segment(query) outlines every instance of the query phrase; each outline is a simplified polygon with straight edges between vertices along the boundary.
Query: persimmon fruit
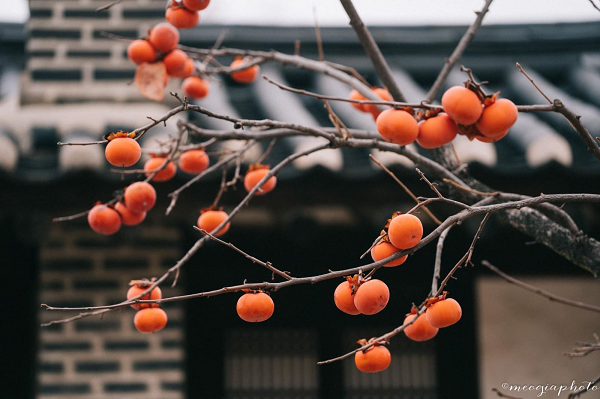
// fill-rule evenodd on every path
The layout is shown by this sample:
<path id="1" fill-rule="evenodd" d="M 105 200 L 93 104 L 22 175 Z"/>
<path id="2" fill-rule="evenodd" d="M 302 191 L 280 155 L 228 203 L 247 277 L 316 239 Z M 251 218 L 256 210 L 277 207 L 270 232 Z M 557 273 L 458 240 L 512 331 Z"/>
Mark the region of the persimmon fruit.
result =
<path id="1" fill-rule="evenodd" d="M 171 74 L 172 77 L 177 78 L 185 78 L 189 77 L 194 74 L 195 69 L 195 65 L 194 60 L 188 57 L 185 62 L 183 67 L 179 72 L 175 72 Z"/>
<path id="2" fill-rule="evenodd" d="M 93 207 L 88 214 L 88 223 L 95 232 L 105 235 L 111 235 L 116 233 L 120 228 L 122 223 L 119 214 L 109 206 L 100 204 Z"/>
<path id="3" fill-rule="evenodd" d="M 185 79 L 182 84 L 182 88 L 186 96 L 193 99 L 201 99 L 207 96 L 209 92 L 209 84 L 207 81 L 196 76 L 190 76 Z"/>
<path id="4" fill-rule="evenodd" d="M 195 11 L 199 11 L 203 10 L 209 6 L 210 0 L 183 0 L 183 4 L 185 8 Z"/>
<path id="5" fill-rule="evenodd" d="M 250 192 L 269 172 L 269 168 L 260 168 L 249 171 L 244 178 L 244 186 L 247 192 Z M 271 191 L 275 188 L 277 181 L 276 176 L 272 176 L 256 191 L 256 195 L 263 195 Z"/>
<path id="6" fill-rule="evenodd" d="M 447 90 L 442 97 L 441 102 L 445 112 L 447 114 L 457 123 L 463 125 L 471 125 L 477 122 L 482 114 L 483 110 L 482 104 L 480 98 L 473 91 L 461 86 L 454 86 Z"/>
<path id="7" fill-rule="evenodd" d="M 159 331 L 163 329 L 166 326 L 168 319 L 167 315 L 165 311 L 159 308 L 145 308 L 147 309 L 142 309 L 137 312 L 134 318 L 134 324 L 136 328 L 139 332 L 147 334 Z"/>
<path id="8" fill-rule="evenodd" d="M 191 29 L 197 26 L 199 22 L 200 17 L 198 12 L 181 7 L 177 6 L 170 6 L 166 11 L 165 15 L 166 19 L 170 24 L 179 29 Z"/>
<path id="9" fill-rule="evenodd" d="M 429 324 L 425 315 L 421 314 L 412 324 L 408 326 L 403 330 L 406 336 L 411 340 L 420 342 L 429 340 L 433 338 L 437 335 L 439 329 Z M 412 313 L 407 315 L 403 323 L 405 324 L 411 321 L 415 318 L 416 314 Z"/>
<path id="10" fill-rule="evenodd" d="M 387 258 L 401 250 L 395 247 L 389 242 L 381 241 L 372 248 L 370 252 L 372 259 L 376 262 Z M 404 255 L 404 256 L 384 264 L 384 267 L 393 267 L 398 266 L 404 263 L 409 255 Z"/>
<path id="11" fill-rule="evenodd" d="M 134 226 L 140 224 L 144 220 L 146 216 L 146 212 L 134 212 L 129 209 L 126 205 L 121 202 L 117 202 L 115 205 L 115 210 L 120 214 L 121 218 L 123 224 L 129 226 Z"/>
<path id="12" fill-rule="evenodd" d="M 475 136 L 475 139 L 482 142 L 489 143 L 497 142 L 508 134 L 508 130 L 506 130 L 506 131 L 492 137 L 481 136 L 479 135 Z"/>
<path id="13" fill-rule="evenodd" d="M 152 209 L 156 201 L 156 192 L 153 186 L 146 182 L 134 182 L 125 189 L 124 196 L 125 205 L 131 212 L 142 213 Z"/>
<path id="14" fill-rule="evenodd" d="M 180 156 L 178 162 L 179 168 L 183 171 L 190 174 L 197 174 L 201 173 L 209 167 L 210 161 L 209 157 L 203 149 L 196 149 L 183 152 Z"/>
<path id="15" fill-rule="evenodd" d="M 153 27 L 150 32 L 149 40 L 153 47 L 159 52 L 166 53 L 170 51 L 176 47 L 179 41 L 179 31 L 173 26 L 167 22 L 162 22 Z"/>
<path id="16" fill-rule="evenodd" d="M 151 180 L 157 182 L 162 182 L 167 181 L 171 179 L 175 176 L 177 169 L 175 165 L 172 161 L 168 161 L 168 162 L 164 168 L 156 173 L 156 174 Z M 159 157 L 153 157 L 148 160 L 144 165 L 145 174 L 148 177 L 157 170 L 161 168 L 167 158 Z"/>
<path id="17" fill-rule="evenodd" d="M 361 94 L 361 93 L 354 89 L 350 92 L 349 97 L 350 99 L 355 100 L 363 101 L 367 100 L 367 98 Z M 367 108 L 367 104 L 353 103 L 351 103 L 352 107 L 362 112 L 368 112 L 366 106 Z"/>
<path id="18" fill-rule="evenodd" d="M 389 289 L 383 281 L 375 279 L 372 279 L 359 286 L 354 296 L 354 304 L 359 312 L 366 315 L 373 315 L 383 310 L 388 303 L 390 294 Z"/>
<path id="19" fill-rule="evenodd" d="M 140 64 L 144 62 L 151 62 L 155 61 L 157 56 L 156 51 L 152 45 L 146 40 L 141 39 L 137 39 L 132 41 L 127 48 L 127 55 L 130 60 L 136 64 Z"/>
<path id="20" fill-rule="evenodd" d="M 494 138 L 502 135 L 514 125 L 518 117 L 518 109 L 512 101 L 503 98 L 497 100 L 492 104 L 484 108 L 481 117 L 477 122 L 476 126 L 480 133 L 487 137 Z"/>
<path id="21" fill-rule="evenodd" d="M 462 310 L 458 302 L 452 298 L 447 298 L 436 302 L 428 308 L 425 314 L 427 320 L 431 326 L 439 328 L 447 327 L 454 324 L 459 321 L 462 315 Z"/>
<path id="22" fill-rule="evenodd" d="M 137 141 L 128 137 L 118 137 L 110 140 L 105 149 L 105 156 L 107 160 L 111 165 L 119 167 L 128 167 L 133 165 L 141 158 L 141 148 Z"/>
<path id="23" fill-rule="evenodd" d="M 393 98 L 387 89 L 383 88 L 372 88 L 373 92 L 381 98 L 382 100 L 387 101 L 393 101 Z M 365 104 L 365 111 L 371 113 L 375 119 L 377 118 L 382 111 L 380 111 L 377 105 L 373 104 Z"/>
<path id="24" fill-rule="evenodd" d="M 388 236 L 392 245 L 400 249 L 408 249 L 417 245 L 423 236 L 423 227 L 420 219 L 413 215 L 409 214 L 402 214 L 393 218 L 390 223 L 388 229 Z"/>
<path id="25" fill-rule="evenodd" d="M 132 285 L 129 289 L 127 293 L 127 300 L 134 298 L 146 291 L 150 287 L 145 287 L 137 285 Z M 162 299 L 162 293 L 161 289 L 157 286 L 148 294 L 146 294 L 139 298 L 141 300 L 155 300 Z M 157 308 L 160 306 L 156 303 L 140 303 L 136 304 L 130 305 L 133 309 L 138 310 L 149 308 Z"/>
<path id="26" fill-rule="evenodd" d="M 354 303 L 354 299 L 353 288 L 350 282 L 344 281 L 338 285 L 334 292 L 334 302 L 337 308 L 343 312 L 352 315 L 357 315 L 361 313 L 356 307 Z"/>
<path id="27" fill-rule="evenodd" d="M 172 76 L 175 74 L 179 73 L 184 69 L 186 62 L 189 58 L 185 52 L 178 49 L 173 49 L 164 57 L 163 61 L 165 65 L 168 75 Z"/>
<path id="28" fill-rule="evenodd" d="M 416 141 L 422 147 L 426 149 L 432 149 L 440 147 L 451 142 L 456 136 L 458 132 L 458 127 L 455 121 L 451 119 L 446 113 L 441 113 L 436 116 L 419 123 L 419 132 Z"/>
<path id="29" fill-rule="evenodd" d="M 274 302 L 270 296 L 263 292 L 259 292 L 257 293 L 246 293 L 239 298 L 236 305 L 236 310 L 240 318 L 248 322 L 261 322 L 270 318 L 274 311 Z"/>
<path id="30" fill-rule="evenodd" d="M 239 71 L 231 73 L 231 78 L 235 81 L 239 83 L 244 83 L 246 84 L 254 82 L 258 76 L 260 72 L 260 68 L 257 64 L 248 68 L 243 69 Z M 231 64 L 229 68 L 236 69 L 242 66 L 247 63 L 243 58 L 236 58 Z"/>
<path id="31" fill-rule="evenodd" d="M 407 112 L 403 110 L 389 109 L 380 113 L 376 120 L 376 126 L 379 133 L 386 141 L 401 145 L 408 145 L 415 141 L 419 132 L 418 122 Z"/>
<path id="32" fill-rule="evenodd" d="M 218 237 L 223 235 L 229 230 L 230 226 L 230 221 L 217 232 L 213 231 L 229 216 L 226 212 L 218 210 L 209 210 L 202 213 L 198 219 L 197 224 L 199 228 L 205 230 L 213 235 Z"/>
<path id="33" fill-rule="evenodd" d="M 385 346 L 376 345 L 364 351 L 358 351 L 355 355 L 355 365 L 361 372 L 368 373 L 374 373 L 382 371 L 388 368 L 391 362 L 391 355 L 389 351 Z"/>

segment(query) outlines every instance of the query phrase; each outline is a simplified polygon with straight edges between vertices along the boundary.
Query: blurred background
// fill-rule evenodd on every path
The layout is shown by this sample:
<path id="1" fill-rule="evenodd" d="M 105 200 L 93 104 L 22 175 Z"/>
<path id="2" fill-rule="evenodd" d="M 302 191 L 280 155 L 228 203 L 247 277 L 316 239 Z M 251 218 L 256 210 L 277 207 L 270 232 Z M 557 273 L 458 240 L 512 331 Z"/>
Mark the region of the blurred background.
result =
<path id="1" fill-rule="evenodd" d="M 376 375 L 359 374 L 351 359 L 320 367 L 315 362 L 353 350 L 357 339 L 378 336 L 400 325 L 412 302 L 418 302 L 429 293 L 435 250 L 433 245 L 418 252 L 402 266 L 377 272 L 391 289 L 391 303 L 379 315 L 351 317 L 336 310 L 331 296 L 339 281 L 289 288 L 275 294 L 276 311 L 268 322 L 250 326 L 235 315 L 236 294 L 165 305 L 170 320 L 166 330 L 146 336 L 135 331 L 131 309 L 41 329 L 38 324 L 68 315 L 40 310 L 39 304 L 86 306 L 114 303 L 124 299 L 129 279 L 161 276 L 199 237 L 192 227 L 200 209 L 212 203 L 221 182 L 218 173 L 184 191 L 172 215 L 164 217 L 168 194 L 190 178 L 181 173 L 171 182 L 156 185 L 160 201 L 143 224 L 104 238 L 92 232 L 84 219 L 52 224 L 51 218 L 79 213 L 128 184 L 106 164 L 101 146 L 57 147 L 56 141 L 92 141 L 113 130 L 132 130 L 147 123 L 147 116 L 160 117 L 176 104 L 170 97 L 160 104 L 145 101 L 131 83 L 136 67 L 126 59 L 127 41 L 107 40 L 102 31 L 137 39 L 164 18 L 164 0 L 127 0 L 103 13 L 93 11 L 108 0 L 32 0 L 0 4 L 0 220 L 4 308 L 10 322 L 2 333 L 2 391 L 14 398 L 405 398 L 494 398 L 503 384 L 566 384 L 594 380 L 600 367 L 597 353 L 573 360 L 563 355 L 578 341 L 591 342 L 600 330 L 597 314 L 557 304 L 522 290 L 485 271 L 478 263 L 484 258 L 521 280 L 572 299 L 600 305 L 599 281 L 550 250 L 491 219 L 475 249 L 475 268 L 460 271 L 447 288 L 463 307 L 463 319 L 427 343 L 415 343 L 400 335 L 391 342 L 392 367 Z M 369 150 L 332 150 L 300 160 L 281 172 L 276 191 L 254 201 L 236 217 L 226 239 L 253 255 L 301 277 L 356 265 L 393 211 L 409 209 L 414 204 L 401 188 L 368 159 Z M 551 98 L 560 98 L 579 115 L 594 136 L 600 135 L 600 13 L 587 1 L 495 1 L 474 41 L 461 60 L 495 91 L 519 104 L 541 104 L 545 101 L 514 66 L 519 61 Z M 208 49 L 226 28 L 224 46 L 293 53 L 295 40 L 301 40 L 301 55 L 316 59 L 315 14 L 321 28 L 325 59 L 354 67 L 373 84 L 381 86 L 338 1 L 303 2 L 214 0 L 201 14 L 200 27 L 180 33 L 184 44 Z M 526 194 L 597 191 L 600 166 L 562 116 L 548 114 L 524 114 L 502 142 L 491 144 L 455 139 L 457 153 L 472 175 L 494 188 Z M 483 1 L 356 1 L 355 6 L 373 33 L 409 101 L 420 101 Z M 320 102 L 281 91 L 262 80 L 245 87 L 226 78 L 211 81 L 211 94 L 200 103 L 213 111 L 251 119 L 269 118 L 311 125 L 331 125 Z M 185 266 L 177 288 L 163 288 L 164 296 L 203 291 L 237 283 L 270 279 L 269 273 L 224 247 L 210 242 Z M 335 80 L 292 68 L 266 63 L 261 73 L 290 86 L 345 97 L 350 90 Z M 445 245 L 442 273 L 447 272 L 467 250 L 480 221 L 475 219 L 453 229 Z M 432 195 L 414 172 L 414 165 L 397 155 L 373 153 L 418 195 Z M 600 208 L 591 204 L 566 205 L 566 209 L 585 233 L 600 239 Z M 374 130 L 373 120 L 346 104 L 332 104 L 337 115 L 350 127 Z M 310 143 L 305 139 L 279 140 L 267 161 L 273 164 Z M 142 145 L 151 148 L 175 130 L 176 118 L 145 136 Z M 231 124 L 194 115 L 180 115 L 208 129 L 232 129 Z M 227 212 L 243 198 L 243 189 L 228 192 L 221 202 Z M 448 78 L 447 87 L 461 83 L 467 77 L 456 70 Z M 436 226 L 422 213 L 426 234 Z M 433 210 L 440 218 L 454 210 L 440 207 Z M 173 78 L 167 90 L 178 91 L 181 83 Z M 260 156 L 259 149 L 245 158 L 247 165 Z"/>

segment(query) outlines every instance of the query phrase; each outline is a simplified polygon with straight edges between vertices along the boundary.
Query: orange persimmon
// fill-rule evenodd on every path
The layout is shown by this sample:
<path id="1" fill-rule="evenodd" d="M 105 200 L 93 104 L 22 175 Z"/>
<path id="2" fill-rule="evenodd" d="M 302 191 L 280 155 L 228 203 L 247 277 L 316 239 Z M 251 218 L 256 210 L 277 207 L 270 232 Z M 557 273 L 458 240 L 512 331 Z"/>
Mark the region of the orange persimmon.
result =
<path id="1" fill-rule="evenodd" d="M 270 296 L 263 292 L 259 292 L 257 293 L 246 293 L 239 298 L 236 305 L 236 310 L 240 318 L 248 322 L 261 322 L 270 318 L 274 311 L 274 303 Z"/>
<path id="2" fill-rule="evenodd" d="M 230 226 L 230 222 L 229 222 L 217 232 L 214 231 L 219 225 L 227 219 L 228 215 L 226 212 L 218 210 L 209 210 L 201 213 L 200 217 L 198 218 L 197 225 L 199 228 L 205 230 L 215 236 L 222 236 L 229 230 Z"/>
<path id="3" fill-rule="evenodd" d="M 462 315 L 462 310 L 458 302 L 450 297 L 436 302 L 428 308 L 425 314 L 428 322 L 432 327 L 443 328 L 452 325 L 459 321 Z"/>
<path id="4" fill-rule="evenodd" d="M 128 209 L 133 212 L 140 213 L 150 210 L 154 205 L 156 201 L 156 192 L 153 186 L 146 182 L 134 182 L 125 189 L 124 198 L 125 204 Z"/>
<path id="5" fill-rule="evenodd" d="M 106 205 L 100 205 L 100 204 L 93 207 L 88 214 L 88 223 L 95 232 L 105 235 L 111 235 L 116 233 L 121 228 L 121 219 L 117 211 Z"/>
<path id="6" fill-rule="evenodd" d="M 137 330 L 143 333 L 151 333 L 156 332 L 162 330 L 166 326 L 168 318 L 166 313 L 162 309 L 158 308 L 145 308 L 147 309 L 142 309 L 137 312 L 134 318 L 134 324 Z"/>
<path id="7" fill-rule="evenodd" d="M 419 132 L 418 124 L 414 117 L 404 110 L 388 109 L 379 114 L 376 120 L 376 126 L 379 133 L 386 141 L 401 145 L 408 145 L 415 141 Z"/>
<path id="8" fill-rule="evenodd" d="M 402 250 L 395 247 L 389 242 L 381 241 L 372 248 L 370 252 L 373 260 L 376 262 L 380 260 L 385 259 L 398 252 Z M 404 263 L 409 255 L 404 255 L 404 256 L 384 264 L 384 267 L 393 267 L 398 266 Z"/>
<path id="9" fill-rule="evenodd" d="M 447 90 L 442 97 L 441 102 L 445 112 L 447 114 L 457 123 L 463 125 L 471 125 L 477 122 L 482 114 L 483 110 L 481 101 L 477 94 L 467 88 L 460 86 L 454 86 Z"/>
<path id="10" fill-rule="evenodd" d="M 344 281 L 338 285 L 334 293 L 334 302 L 337 308 L 343 312 L 352 315 L 357 315 L 361 313 L 356 307 L 354 303 L 354 297 L 353 288 L 352 284 L 348 281 Z"/>
<path id="11" fill-rule="evenodd" d="M 400 249 L 408 249 L 417 245 L 423 236 L 423 227 L 421 221 L 416 216 L 408 214 L 403 214 L 393 217 L 388 228 L 388 236 L 392 245 Z"/>
<path id="12" fill-rule="evenodd" d="M 391 355 L 388 349 L 384 346 L 379 345 L 375 345 L 365 351 L 358 351 L 355 355 L 355 364 L 360 371 L 366 373 L 373 373 L 382 371 L 388 368 L 391 362 Z"/>
<path id="13" fill-rule="evenodd" d="M 390 294 L 389 289 L 383 281 L 375 279 L 372 279 L 359 286 L 354 296 L 354 304 L 359 312 L 366 315 L 372 315 L 378 313 L 384 309 L 388 302 Z"/>
<path id="14" fill-rule="evenodd" d="M 120 214 L 123 225 L 132 226 L 140 224 L 146 217 L 146 212 L 134 212 L 129 209 L 125 204 L 121 202 L 117 202 L 115 205 L 115 210 Z"/>

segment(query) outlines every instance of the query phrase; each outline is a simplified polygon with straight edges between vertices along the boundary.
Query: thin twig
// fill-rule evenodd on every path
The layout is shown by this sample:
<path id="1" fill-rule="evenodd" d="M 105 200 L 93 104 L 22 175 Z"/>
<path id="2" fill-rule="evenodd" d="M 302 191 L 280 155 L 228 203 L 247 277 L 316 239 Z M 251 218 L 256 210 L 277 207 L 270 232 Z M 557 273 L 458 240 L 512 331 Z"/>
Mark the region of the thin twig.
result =
<path id="1" fill-rule="evenodd" d="M 274 267 L 271 262 L 264 262 L 253 256 L 252 256 L 238 248 L 230 242 L 226 242 L 216 237 L 205 230 L 201 229 L 196 226 L 192 226 L 197 230 L 211 239 L 232 249 L 239 253 L 254 263 L 260 264 L 272 272 L 282 277 L 287 280 L 292 280 L 293 278 L 289 274 Z"/>
<path id="2" fill-rule="evenodd" d="M 273 138 L 269 144 L 267 148 L 263 153 L 256 163 L 261 164 L 265 161 L 272 151 L 277 141 L 277 138 Z"/>
<path id="3" fill-rule="evenodd" d="M 111 3 L 107 4 L 103 6 L 98 7 L 95 11 L 98 12 L 104 11 L 109 9 L 116 5 L 120 4 L 123 0 L 116 0 Z"/>
<path id="4" fill-rule="evenodd" d="M 318 22 L 317 16 L 316 7 L 313 7 L 313 15 L 315 27 L 315 32 L 318 51 L 318 56 L 319 61 L 323 62 L 324 60 L 323 42 L 322 40 L 321 31 Z"/>
<path id="5" fill-rule="evenodd" d="M 227 29 L 223 29 L 217 38 L 211 49 L 214 50 L 218 49 L 222 44 L 228 32 L 228 30 Z M 204 60 L 200 66 L 200 70 L 204 70 L 207 66 L 214 58 L 212 55 L 208 55 Z"/>
<path id="6" fill-rule="evenodd" d="M 476 13 L 477 16 L 475 20 L 462 37 L 457 46 L 449 58 L 447 58 L 443 67 L 426 96 L 425 99 L 430 102 L 436 98 L 443 87 L 445 80 L 446 82 L 447 77 L 452 69 L 460 59 L 462 55 L 479 29 L 485 16 L 489 9 L 489 7 L 493 0 L 486 0 L 485 4 L 482 10 Z"/>
<path id="7" fill-rule="evenodd" d="M 563 353 L 567 356 L 572 357 L 582 357 L 586 356 L 595 351 L 600 351 L 600 337 L 595 332 L 593 335 L 596 340 L 596 343 L 576 342 L 576 345 L 571 352 Z"/>
<path id="8" fill-rule="evenodd" d="M 600 146 L 586 127 L 582 124 L 580 119 L 581 117 L 565 106 L 561 100 L 557 99 L 551 101 L 549 97 L 545 95 L 533 80 L 524 70 L 520 64 L 516 63 L 517 67 L 520 71 L 530 82 L 545 98 L 553 107 L 555 112 L 561 113 L 568 121 L 571 126 L 580 136 L 586 144 L 590 153 L 592 153 L 600 162 Z"/>
<path id="9" fill-rule="evenodd" d="M 380 167 L 398 183 L 413 200 L 418 204 L 420 201 L 404 183 L 392 172 L 384 165 L 379 161 L 371 154 L 369 154 L 370 159 Z M 424 205 L 423 210 L 437 225 L 441 225 L 442 222 L 426 207 Z"/>
<path id="10" fill-rule="evenodd" d="M 473 189 L 467 186 L 464 186 L 457 183 L 449 179 L 445 178 L 441 179 L 446 183 L 448 183 L 452 185 L 456 188 L 463 191 L 481 196 L 487 197 L 496 196 L 500 193 L 498 192 L 484 192 Z"/>
<path id="11" fill-rule="evenodd" d="M 514 278 L 503 272 L 491 264 L 490 262 L 483 260 L 481 264 L 491 270 L 509 282 L 529 291 L 545 297 L 552 301 L 558 302 L 570 306 L 596 312 L 600 312 L 600 307 L 578 301 L 571 300 L 551 293 L 540 288 L 535 287 Z"/>
<path id="12" fill-rule="evenodd" d="M 442 106 L 423 103 L 409 103 L 397 101 L 373 100 L 357 100 L 348 98 L 325 95 L 291 87 L 275 81 L 267 76 L 263 75 L 263 79 L 283 90 L 321 100 L 327 100 L 360 104 L 381 105 L 385 105 L 397 107 L 407 107 L 427 109 L 442 109 Z"/>
<path id="13" fill-rule="evenodd" d="M 244 153 L 257 143 L 253 140 L 248 142 L 248 144 L 238 151 L 227 157 L 220 160 L 216 163 L 205 170 L 201 173 L 195 176 L 183 185 L 176 190 L 167 195 L 171 197 L 171 202 L 166 211 L 166 215 L 170 214 L 176 203 L 181 192 L 188 188 L 193 184 L 220 167 L 230 162 L 237 157 Z"/>
<path id="14" fill-rule="evenodd" d="M 517 61 L 516 65 L 519 70 L 530 82 L 538 91 L 548 102 L 549 104 L 553 104 L 552 100 L 541 90 L 533 80 L 525 71 L 520 64 Z"/>
<path id="15" fill-rule="evenodd" d="M 370 32 L 360 17 L 351 0 L 340 0 L 341 3 L 350 19 L 350 24 L 354 30 L 364 50 L 370 58 L 375 70 L 385 87 L 386 87 L 395 101 L 405 101 L 405 97 L 398 86 L 394 78 L 390 68 L 382 53 Z"/>
<path id="16" fill-rule="evenodd" d="M 452 226 L 442 232 L 438 238 L 438 241 L 436 249 L 436 253 L 432 283 L 431 295 L 433 296 L 438 290 L 438 281 L 440 277 L 441 271 L 441 266 L 443 246 L 445 240 Z"/>
<path id="17" fill-rule="evenodd" d="M 421 176 L 421 179 L 425 181 L 436 194 L 439 198 L 443 198 L 442 194 L 440 193 L 433 183 L 430 182 L 427 178 L 424 173 L 417 168 L 416 169 L 417 173 Z"/>

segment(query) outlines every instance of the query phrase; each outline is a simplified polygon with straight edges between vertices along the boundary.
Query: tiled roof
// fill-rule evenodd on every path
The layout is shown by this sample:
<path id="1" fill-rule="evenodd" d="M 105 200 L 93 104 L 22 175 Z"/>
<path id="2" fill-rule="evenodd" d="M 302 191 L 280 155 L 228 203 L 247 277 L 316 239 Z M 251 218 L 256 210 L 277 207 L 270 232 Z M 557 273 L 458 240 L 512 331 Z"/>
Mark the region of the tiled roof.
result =
<path id="1" fill-rule="evenodd" d="M 546 25 L 484 26 L 460 62 L 475 70 L 478 78 L 488 80 L 490 91 L 501 90 L 501 95 L 512 99 L 518 104 L 542 104 L 546 101 L 515 67 L 516 60 L 521 63 L 551 98 L 559 98 L 577 113 L 593 135 L 600 135 L 600 23 Z M 55 147 L 56 141 L 97 139 L 105 132 L 118 129 L 132 129 L 146 123 L 146 116 L 160 116 L 172 106 L 138 101 L 116 104 L 103 97 L 86 103 L 71 103 L 68 99 L 73 94 L 68 84 L 58 84 L 54 77 L 39 85 L 53 84 L 55 99 L 66 96 L 63 100 L 43 104 L 29 103 L 7 96 L 0 103 L 1 139 L 8 143 L 6 137 L 13 137 L 12 144 L 3 145 L 2 168 L 13 170 L 14 176 L 38 179 L 56 178 L 69 170 L 85 168 L 100 171 L 107 169 L 100 147 Z M 543 167 L 552 164 L 578 172 L 600 175 L 600 166 L 562 115 L 548 113 L 522 114 L 506 138 L 495 144 L 472 142 L 461 136 L 454 142 L 461 160 L 509 174 Z M 373 33 L 390 63 L 394 74 L 408 99 L 417 102 L 423 97 L 443 63 L 464 31 L 465 27 L 375 27 Z M 320 101 L 282 91 L 262 80 L 250 86 L 240 86 L 226 79 L 212 83 L 210 95 L 200 104 L 221 113 L 250 118 L 269 118 L 311 125 L 331 125 Z M 223 46 L 292 52 L 294 40 L 301 39 L 301 55 L 316 58 L 314 31 L 308 28 L 254 27 L 230 27 Z M 353 32 L 348 28 L 323 28 L 322 32 L 326 59 L 355 67 L 375 85 L 379 83 Z M 368 150 L 331 150 L 297 161 L 293 173 L 300 173 L 317 166 L 338 174 L 354 176 L 380 172 L 367 160 Z M 74 55 L 72 43 L 84 43 L 78 39 L 72 42 L 61 39 L 69 49 L 61 57 L 71 57 L 70 65 L 83 71 L 87 65 L 108 70 L 105 86 L 129 92 L 131 88 L 125 83 L 133 77 L 133 67 L 127 63 L 122 51 L 114 52 L 122 43 L 105 41 L 111 56 L 104 61 L 96 57 Z M 262 69 L 263 74 L 292 86 L 330 95 L 347 96 L 349 89 L 331 78 L 268 63 Z M 334 102 L 333 109 L 349 127 L 376 131 L 371 116 L 358 113 L 347 104 Z M 206 48 L 211 46 L 223 27 L 202 26 L 182 33 L 183 44 Z M 272 163 L 318 139 L 293 138 L 280 141 L 272 155 Z M 202 126 L 215 129 L 232 129 L 231 123 L 190 115 Z M 411 165 L 408 161 L 396 155 L 379 153 L 377 157 L 389 164 Z M 453 85 L 465 80 L 464 74 L 454 70 L 446 84 Z M 33 34 L 26 50 L 38 57 L 31 44 L 50 38 Z M 25 86 L 32 86 L 36 69 L 30 61 Z M 128 66 L 127 77 L 113 74 L 122 65 Z M 161 129 L 163 134 L 174 131 L 174 122 Z M 54 66 L 58 60 L 39 64 Z M 47 2 L 35 2 L 36 7 Z"/>

